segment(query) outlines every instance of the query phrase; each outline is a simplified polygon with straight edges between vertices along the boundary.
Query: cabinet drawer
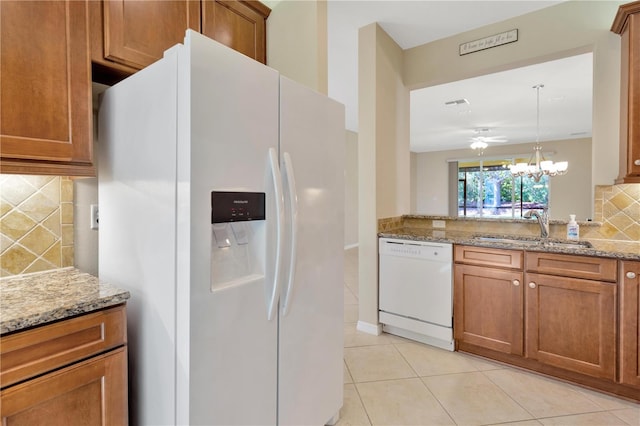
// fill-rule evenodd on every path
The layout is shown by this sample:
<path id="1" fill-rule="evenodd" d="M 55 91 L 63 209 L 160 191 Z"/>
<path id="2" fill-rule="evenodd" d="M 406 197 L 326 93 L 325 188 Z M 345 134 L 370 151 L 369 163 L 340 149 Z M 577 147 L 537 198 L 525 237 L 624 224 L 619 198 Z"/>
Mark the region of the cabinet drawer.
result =
<path id="1" fill-rule="evenodd" d="M 594 257 L 538 252 L 527 252 L 525 260 L 525 267 L 528 272 L 534 272 L 546 274 L 613 282 L 617 282 L 617 260 L 613 259 L 606 259 Z"/>
<path id="2" fill-rule="evenodd" d="M 516 250 L 495 249 L 484 247 L 466 246 L 456 245 L 454 248 L 454 261 L 457 263 L 463 263 L 472 265 L 489 266 L 519 269 L 523 268 L 523 252 Z"/>
<path id="3" fill-rule="evenodd" d="M 128 412 L 127 399 L 127 352 L 125 346 L 106 353 L 5 389 L 0 392 L 0 421 L 4 425 L 126 425 Z"/>
<path id="4" fill-rule="evenodd" d="M 125 305 L 120 306 L 21 332 L 0 338 L 0 383 L 2 388 L 88 357 L 122 345 L 126 343 L 126 318 Z"/>

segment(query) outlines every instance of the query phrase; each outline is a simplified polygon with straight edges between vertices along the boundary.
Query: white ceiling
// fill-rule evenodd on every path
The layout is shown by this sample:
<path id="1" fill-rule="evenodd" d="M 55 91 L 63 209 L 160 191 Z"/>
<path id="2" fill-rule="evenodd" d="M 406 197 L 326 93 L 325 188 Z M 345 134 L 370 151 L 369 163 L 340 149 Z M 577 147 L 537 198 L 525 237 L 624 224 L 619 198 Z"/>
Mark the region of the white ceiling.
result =
<path id="1" fill-rule="evenodd" d="M 592 52 L 562 59 L 446 84 L 417 90 L 411 92 L 410 114 L 411 132 L 411 151 L 420 152 L 468 148 L 474 137 L 488 138 L 489 146 L 494 145 L 490 140 L 504 140 L 503 144 L 515 144 L 535 141 L 537 136 L 536 90 L 532 86 L 539 84 L 545 85 L 540 90 L 540 118 L 539 141 L 592 137 Z M 444 105 L 447 101 L 466 99 L 470 103 L 452 106 Z"/>
<path id="2" fill-rule="evenodd" d="M 541 91 L 541 139 L 565 139 L 569 133 L 588 132 L 575 137 L 587 137 L 591 135 L 591 57 L 582 57 L 582 61 L 589 61 L 588 68 L 582 68 L 577 57 L 574 64 L 580 70 L 589 69 L 578 79 L 554 62 L 508 72 L 420 90 L 412 92 L 411 119 L 412 151 L 429 151 L 467 147 L 476 127 L 491 128 L 490 136 L 505 136 L 509 143 L 528 142 L 535 138 L 535 91 L 532 86 L 539 83 L 546 85 Z M 347 129 L 358 131 L 358 67 L 357 63 L 358 29 L 376 21 L 404 50 L 410 48 L 557 4 L 562 1 L 541 1 L 513 0 L 491 1 L 478 0 L 472 1 L 444 0 L 435 1 L 367 0 L 328 0 L 328 29 L 329 95 L 346 105 Z M 453 100 L 466 97 L 470 102 L 468 114 L 453 114 L 442 109 L 443 100 Z"/>

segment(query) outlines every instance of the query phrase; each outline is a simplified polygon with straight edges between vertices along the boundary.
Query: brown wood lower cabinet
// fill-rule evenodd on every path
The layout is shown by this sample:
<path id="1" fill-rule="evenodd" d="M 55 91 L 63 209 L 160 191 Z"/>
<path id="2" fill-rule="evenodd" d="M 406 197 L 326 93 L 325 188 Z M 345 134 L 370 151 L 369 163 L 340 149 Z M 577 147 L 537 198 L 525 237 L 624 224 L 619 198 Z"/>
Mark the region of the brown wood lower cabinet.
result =
<path id="1" fill-rule="evenodd" d="M 640 262 L 620 261 L 614 259 L 553 253 L 509 250 L 457 245 L 454 250 L 454 334 L 457 349 L 494 359 L 640 401 L 640 277 Z M 516 261 L 520 255 L 524 263 Z"/>
<path id="2" fill-rule="evenodd" d="M 1 412 L 2 424 L 18 425 L 72 425 L 76 424 L 97 425 L 122 425 L 127 423 L 127 401 L 126 348 L 123 347 L 101 356 L 95 357 L 63 369 L 14 386 L 2 391 L 1 398 L 2 403 Z"/>
<path id="3" fill-rule="evenodd" d="M 619 312 L 620 334 L 620 352 L 619 359 L 620 383 L 640 389 L 640 298 L 640 262 L 628 261 L 622 261 L 620 264 L 620 303 Z"/>
<path id="4" fill-rule="evenodd" d="M 3 425 L 127 425 L 128 410 L 127 395 L 127 358 L 125 305 L 118 306 L 0 337 L 0 417 Z"/>
<path id="5" fill-rule="evenodd" d="M 526 357 L 550 365 L 595 377 L 615 380 L 616 362 L 616 284 L 604 282 L 531 273 L 526 273 L 525 316 Z"/>
<path id="6" fill-rule="evenodd" d="M 468 265 L 455 265 L 454 272 L 454 339 L 500 352 L 510 354 L 523 355 L 523 292 L 521 284 L 524 273 L 517 271 Z"/>

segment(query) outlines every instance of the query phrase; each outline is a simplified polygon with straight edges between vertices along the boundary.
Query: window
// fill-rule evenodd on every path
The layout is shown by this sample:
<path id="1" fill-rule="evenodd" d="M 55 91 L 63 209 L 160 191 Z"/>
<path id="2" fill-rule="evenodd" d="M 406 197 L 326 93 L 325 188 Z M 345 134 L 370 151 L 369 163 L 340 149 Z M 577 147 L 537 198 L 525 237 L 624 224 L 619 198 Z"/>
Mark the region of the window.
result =
<path id="1" fill-rule="evenodd" d="M 507 166 L 515 161 L 527 161 L 521 160 L 504 159 L 506 160 L 481 160 L 473 162 L 460 162 L 458 166 L 458 216 L 469 217 L 521 218 L 526 210 L 548 208 L 549 183 L 548 176 L 544 176 L 536 183 L 532 178 L 522 177 L 513 178 Z"/>

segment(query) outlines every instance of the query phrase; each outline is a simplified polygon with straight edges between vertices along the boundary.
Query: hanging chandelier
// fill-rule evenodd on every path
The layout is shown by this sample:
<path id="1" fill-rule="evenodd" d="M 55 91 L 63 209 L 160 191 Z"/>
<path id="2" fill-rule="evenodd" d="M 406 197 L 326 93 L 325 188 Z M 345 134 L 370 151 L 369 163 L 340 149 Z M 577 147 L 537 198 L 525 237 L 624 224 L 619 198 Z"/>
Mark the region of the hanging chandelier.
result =
<path id="1" fill-rule="evenodd" d="M 543 175 L 547 175 L 552 177 L 566 174 L 568 169 L 568 161 L 555 162 L 546 160 L 542 152 L 542 147 L 539 142 L 540 132 L 540 110 L 539 101 L 540 89 L 544 87 L 543 83 L 533 86 L 537 93 L 537 110 L 536 133 L 536 144 L 534 148 L 534 152 L 527 163 L 518 163 L 509 165 L 509 169 L 514 177 L 528 177 L 533 178 L 535 182 L 539 182 Z"/>

